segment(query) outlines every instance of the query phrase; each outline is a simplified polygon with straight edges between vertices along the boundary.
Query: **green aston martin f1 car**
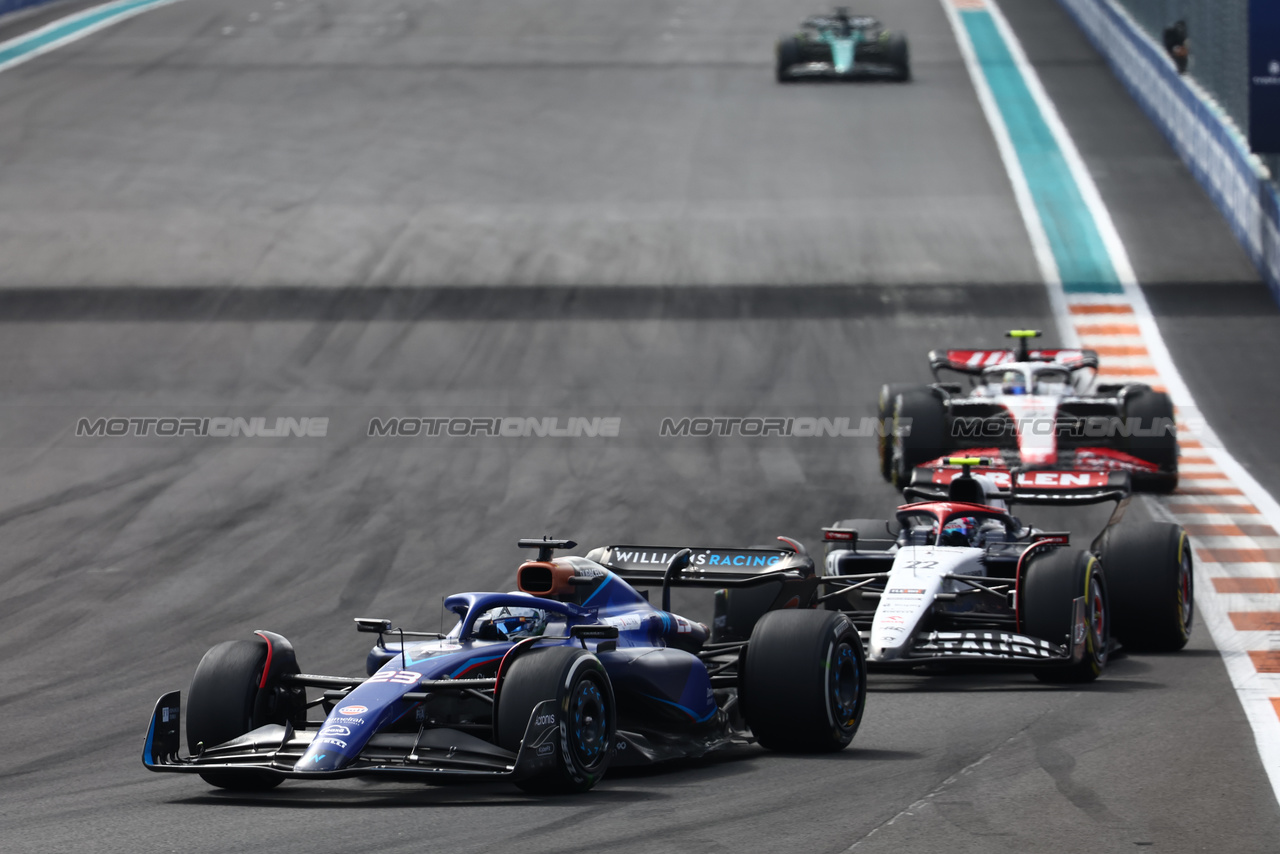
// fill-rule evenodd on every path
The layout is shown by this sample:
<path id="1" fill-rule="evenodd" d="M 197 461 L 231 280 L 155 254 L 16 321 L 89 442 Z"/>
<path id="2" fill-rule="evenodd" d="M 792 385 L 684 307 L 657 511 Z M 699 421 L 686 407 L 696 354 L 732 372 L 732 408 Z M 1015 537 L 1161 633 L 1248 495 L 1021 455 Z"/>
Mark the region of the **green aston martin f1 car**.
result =
<path id="1" fill-rule="evenodd" d="M 833 15 L 814 16 L 805 20 L 796 34 L 782 38 L 777 45 L 777 81 L 786 83 L 809 78 L 844 80 L 875 79 L 906 81 L 911 77 L 906 36 L 886 30 L 877 19 L 865 16 L 852 16 L 846 7 L 837 7 Z"/>

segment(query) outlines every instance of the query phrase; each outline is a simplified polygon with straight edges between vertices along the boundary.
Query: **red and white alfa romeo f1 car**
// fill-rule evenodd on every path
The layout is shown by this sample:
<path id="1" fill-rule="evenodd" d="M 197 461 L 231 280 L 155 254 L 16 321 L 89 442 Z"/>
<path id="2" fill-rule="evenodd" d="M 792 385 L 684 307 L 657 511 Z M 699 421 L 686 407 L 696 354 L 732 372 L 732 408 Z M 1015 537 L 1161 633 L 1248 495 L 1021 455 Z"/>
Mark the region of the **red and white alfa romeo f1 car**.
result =
<path id="1" fill-rule="evenodd" d="M 929 385 L 885 384 L 881 390 L 878 414 L 885 426 L 880 446 L 881 471 L 885 479 L 902 488 L 916 467 L 940 464 L 945 456 L 954 453 L 990 458 L 992 467 L 1130 473 L 1135 491 L 1171 492 L 1178 484 L 1178 450 L 1173 406 L 1167 394 L 1140 383 L 1094 384 L 1099 363 L 1097 352 L 1085 349 L 1029 349 L 1028 342 L 1041 334 L 1033 330 L 1014 330 L 1007 334 L 1017 342 L 1016 349 L 989 350 L 953 349 L 932 351 L 928 357 L 936 380 L 944 370 L 968 377 L 968 390 L 960 383 L 938 381 Z"/>

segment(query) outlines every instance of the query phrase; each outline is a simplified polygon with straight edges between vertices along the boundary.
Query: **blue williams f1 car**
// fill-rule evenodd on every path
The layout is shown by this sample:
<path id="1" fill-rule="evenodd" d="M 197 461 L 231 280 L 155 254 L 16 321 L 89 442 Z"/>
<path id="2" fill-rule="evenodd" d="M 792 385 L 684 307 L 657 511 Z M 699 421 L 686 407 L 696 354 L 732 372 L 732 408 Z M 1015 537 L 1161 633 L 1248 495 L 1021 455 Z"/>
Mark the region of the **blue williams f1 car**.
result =
<path id="1" fill-rule="evenodd" d="M 696 755 L 753 740 L 770 749 L 818 752 L 840 750 L 850 743 L 861 721 L 866 696 L 863 649 L 856 626 L 844 614 L 815 608 L 820 580 L 803 546 L 781 538 L 788 548 L 729 550 L 610 546 L 581 557 L 553 555 L 576 544 L 560 540 L 521 540 L 520 546 L 538 549 L 538 557 L 519 566 L 516 593 L 467 593 L 451 596 L 443 604 L 459 618 L 448 634 L 404 631 L 381 619 L 356 619 L 358 630 L 378 634 L 361 678 L 302 674 L 290 642 L 271 631 L 213 647 L 197 666 L 186 701 L 188 755 L 181 755 L 181 692 L 166 693 L 156 704 L 146 736 L 142 762 L 151 770 L 196 773 L 213 786 L 236 790 L 270 789 L 287 778 L 318 779 L 358 776 L 437 782 L 508 779 L 528 791 L 587 791 L 612 764 L 643 764 Z M 705 626 L 670 612 L 672 586 L 761 590 L 770 599 L 746 640 L 717 641 Z M 660 610 L 635 588 L 662 586 Z M 323 708 L 323 719 L 312 720 L 309 709 Z"/>

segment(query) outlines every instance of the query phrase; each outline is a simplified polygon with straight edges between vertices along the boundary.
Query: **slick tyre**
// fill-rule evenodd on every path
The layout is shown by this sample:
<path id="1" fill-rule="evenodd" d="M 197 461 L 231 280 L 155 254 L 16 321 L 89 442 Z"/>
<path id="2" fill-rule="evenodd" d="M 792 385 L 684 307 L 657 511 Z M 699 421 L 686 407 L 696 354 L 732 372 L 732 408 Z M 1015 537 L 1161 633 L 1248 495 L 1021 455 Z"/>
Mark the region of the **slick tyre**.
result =
<path id="1" fill-rule="evenodd" d="M 1113 630 L 1118 640 L 1131 650 L 1170 652 L 1183 648 L 1190 639 L 1194 617 L 1194 587 L 1192 550 L 1186 531 L 1176 524 L 1151 522 L 1147 524 L 1113 528 L 1104 533 L 1100 543 L 1099 556 L 1106 573 L 1112 608 Z"/>
<path id="2" fill-rule="evenodd" d="M 835 752 L 850 744 L 862 720 L 866 695 L 866 664 L 859 633 L 846 616 L 835 612 L 819 610 L 783 610 L 769 612 L 757 623 L 744 656 L 740 691 L 745 720 L 760 744 L 769 750 L 803 752 Z"/>
<path id="3" fill-rule="evenodd" d="M 801 44 L 794 37 L 781 39 L 776 45 L 776 78 L 779 83 L 793 83 L 795 79 L 790 72 L 791 67 L 801 63 L 802 58 Z"/>
<path id="4" fill-rule="evenodd" d="M 1124 398 L 1123 415 L 1126 426 L 1138 426 L 1137 434 L 1126 437 L 1122 449 L 1137 457 L 1160 467 L 1159 473 L 1133 473 L 1132 480 L 1135 490 L 1162 493 L 1172 492 L 1178 485 L 1177 465 L 1178 448 L 1173 406 L 1169 395 L 1144 387 L 1127 391 Z"/>
<path id="5" fill-rule="evenodd" d="M 912 472 L 916 466 L 940 457 L 947 449 L 945 404 L 928 388 L 917 388 L 900 393 L 895 400 L 893 436 L 894 457 L 893 462 L 893 485 L 900 490 L 909 484 Z"/>
<path id="6" fill-rule="evenodd" d="M 1075 683 L 1092 681 L 1100 675 L 1107 662 L 1111 637 L 1110 604 L 1101 564 L 1092 554 L 1079 550 L 1060 548 L 1032 557 L 1021 583 L 1022 632 L 1032 637 L 1058 644 L 1069 644 L 1073 628 L 1073 603 L 1076 598 L 1085 597 L 1086 609 L 1085 653 L 1080 663 L 1047 667 L 1034 671 L 1036 677 L 1044 682 Z"/>
<path id="7" fill-rule="evenodd" d="M 910 81 L 911 77 L 908 42 L 905 36 L 899 35 L 894 35 L 890 37 L 886 52 L 888 61 L 898 68 L 897 81 L 904 82 Z"/>
<path id="8" fill-rule="evenodd" d="M 924 389 L 916 384 L 882 384 L 877 407 L 877 414 L 879 434 L 877 438 L 881 474 L 886 482 L 893 483 L 893 461 L 894 449 L 893 442 L 894 408 L 897 397 L 904 392 Z"/>
<path id="9" fill-rule="evenodd" d="M 560 733 L 555 740 L 555 765 L 553 769 L 519 781 L 517 785 L 525 791 L 542 794 L 586 792 L 602 778 L 611 761 L 616 735 L 616 713 L 611 685 L 603 666 L 594 655 L 578 647 L 559 646 L 533 649 L 516 657 L 503 677 L 495 710 L 495 726 L 499 747 L 518 753 L 535 708 L 544 700 L 554 700 Z"/>
<path id="10" fill-rule="evenodd" d="M 188 691 L 186 724 L 188 749 L 194 756 L 206 748 L 227 742 L 267 723 L 258 702 L 259 686 L 267 658 L 267 643 L 258 639 L 253 641 L 241 640 L 224 642 L 210 649 L 198 664 Z M 247 791 L 272 789 L 282 781 L 281 777 L 256 771 L 210 770 L 199 774 L 209 784 L 223 789 Z"/>

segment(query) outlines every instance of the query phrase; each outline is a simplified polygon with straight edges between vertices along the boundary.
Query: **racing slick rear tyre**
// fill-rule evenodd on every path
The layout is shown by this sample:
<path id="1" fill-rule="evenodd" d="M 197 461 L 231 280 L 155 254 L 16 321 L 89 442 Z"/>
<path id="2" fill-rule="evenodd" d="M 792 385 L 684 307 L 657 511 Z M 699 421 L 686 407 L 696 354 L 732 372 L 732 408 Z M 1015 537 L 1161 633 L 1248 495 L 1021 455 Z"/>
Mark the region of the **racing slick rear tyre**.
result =
<path id="1" fill-rule="evenodd" d="M 530 650 L 516 657 L 503 677 L 495 710 L 495 728 L 499 747 L 518 753 L 535 707 L 544 700 L 555 700 L 559 725 L 559 737 L 556 741 L 556 765 L 554 769 L 515 783 L 524 791 L 541 794 L 586 792 L 602 778 L 612 758 L 616 733 L 616 715 L 612 688 L 604 667 L 594 655 L 578 647 L 558 646 Z"/>
<path id="2" fill-rule="evenodd" d="M 1122 449 L 1136 457 L 1159 466 L 1161 471 L 1157 473 L 1132 473 L 1134 490 L 1163 493 L 1173 492 L 1177 485 L 1178 447 L 1173 405 L 1168 395 L 1145 387 L 1130 389 L 1124 396 L 1123 415 L 1126 425 L 1136 419 L 1142 435 L 1127 436 Z"/>
<path id="3" fill-rule="evenodd" d="M 779 83 L 785 83 L 794 82 L 795 78 L 790 72 L 790 67 L 802 63 L 801 44 L 793 37 L 781 39 L 776 45 L 776 78 Z"/>
<path id="4" fill-rule="evenodd" d="M 905 36 L 899 35 L 894 35 L 890 37 L 886 52 L 889 62 L 898 67 L 899 72 L 895 79 L 901 82 L 908 82 L 911 78 L 908 43 Z"/>
<path id="5" fill-rule="evenodd" d="M 1111 619 L 1108 595 L 1101 564 L 1095 556 L 1085 551 L 1061 548 L 1033 557 L 1021 582 L 1022 631 L 1027 635 L 1054 643 L 1069 644 L 1073 627 L 1073 600 L 1082 596 L 1086 599 L 1086 646 L 1083 658 L 1078 664 L 1044 667 L 1033 672 L 1040 681 L 1055 683 L 1073 683 L 1093 681 L 1099 676 L 1107 663 L 1111 637 Z"/>
<path id="6" fill-rule="evenodd" d="M 881 474 L 886 482 L 893 483 L 893 429 L 894 407 L 898 395 L 910 390 L 923 390 L 923 386 L 908 384 L 884 384 L 881 388 L 878 401 L 877 414 L 879 432 L 878 439 L 878 446 Z"/>
<path id="7" fill-rule="evenodd" d="M 895 400 L 893 426 L 893 485 L 900 490 L 909 484 L 912 472 L 916 466 L 942 456 L 948 443 L 946 435 L 946 412 L 944 403 L 929 388 L 915 388 L 899 394 Z"/>
<path id="8" fill-rule="evenodd" d="M 204 656 L 197 667 L 188 691 L 186 724 L 188 749 L 194 755 L 207 748 L 229 741 L 268 723 L 283 723 L 287 716 L 283 711 L 259 700 L 260 691 L 273 691 L 273 686 L 259 688 L 268 655 L 268 645 L 263 639 L 224 642 L 210 649 Z M 208 770 L 199 774 L 209 784 L 223 789 L 248 791 L 272 789 L 282 781 L 283 777 L 252 770 Z"/>
<path id="9" fill-rule="evenodd" d="M 1109 529 L 1101 539 L 1098 554 L 1106 573 L 1111 597 L 1114 635 L 1127 647 L 1136 650 L 1172 652 L 1183 648 L 1190 639 L 1194 617 L 1194 590 L 1192 549 L 1185 530 L 1173 523 L 1149 523 L 1144 525 Z"/>
<path id="10" fill-rule="evenodd" d="M 866 695 L 866 662 L 859 634 L 847 617 L 834 611 L 806 610 L 770 611 L 757 622 L 744 656 L 740 692 L 745 720 L 760 744 L 770 750 L 804 752 L 835 752 L 849 745 L 862 719 Z"/>

